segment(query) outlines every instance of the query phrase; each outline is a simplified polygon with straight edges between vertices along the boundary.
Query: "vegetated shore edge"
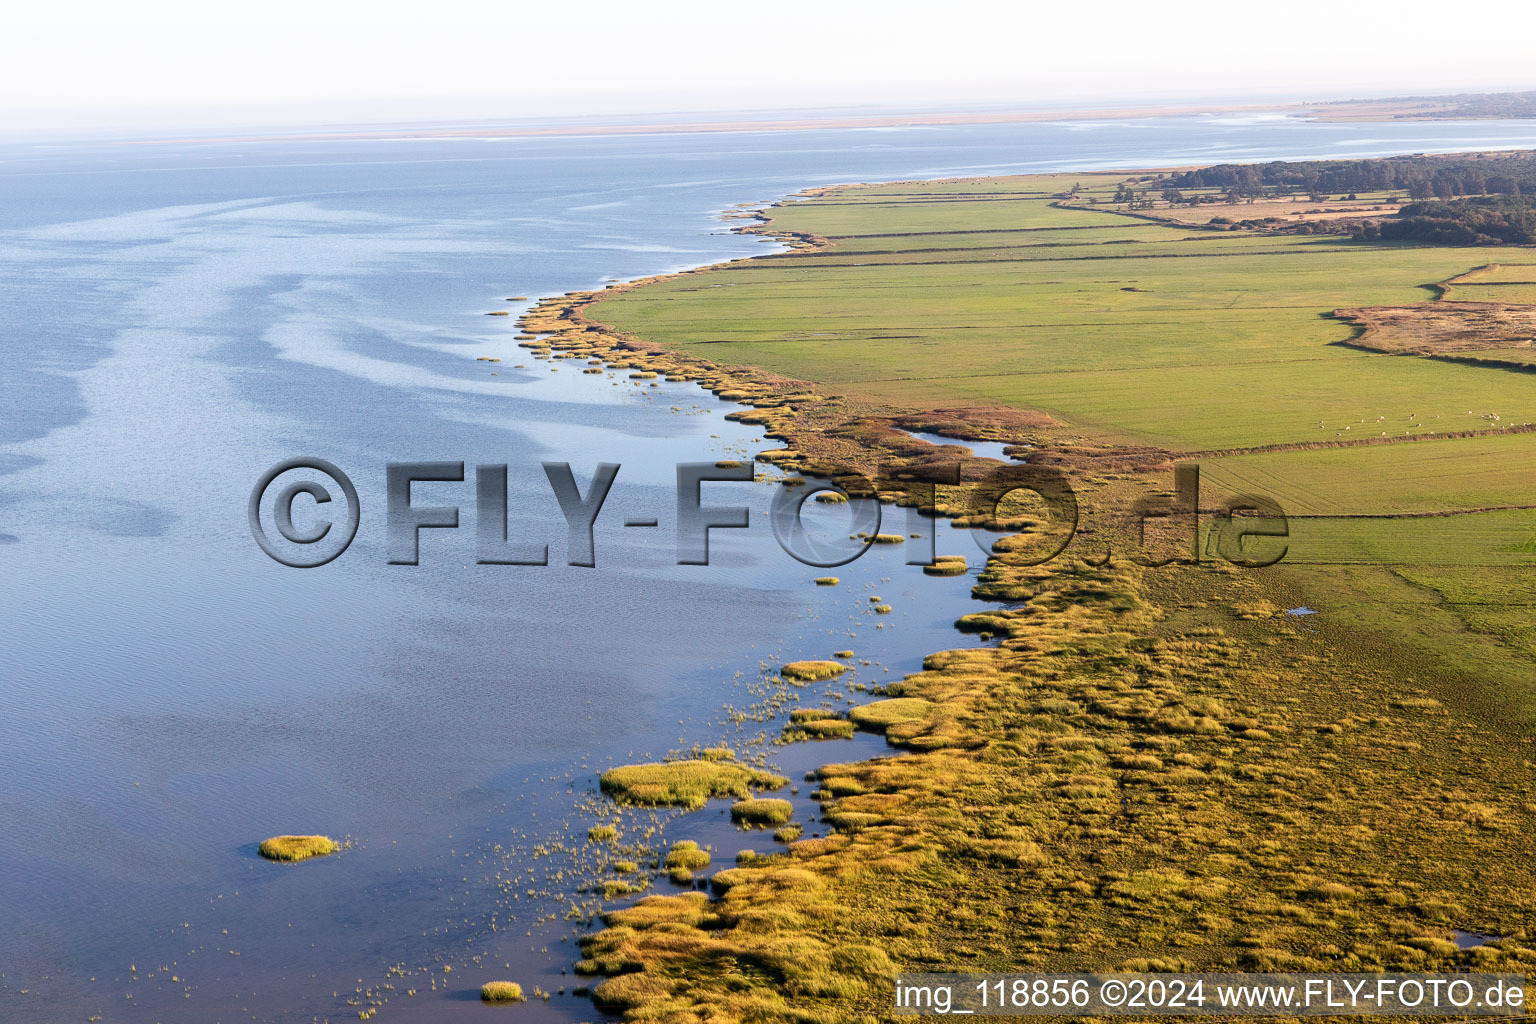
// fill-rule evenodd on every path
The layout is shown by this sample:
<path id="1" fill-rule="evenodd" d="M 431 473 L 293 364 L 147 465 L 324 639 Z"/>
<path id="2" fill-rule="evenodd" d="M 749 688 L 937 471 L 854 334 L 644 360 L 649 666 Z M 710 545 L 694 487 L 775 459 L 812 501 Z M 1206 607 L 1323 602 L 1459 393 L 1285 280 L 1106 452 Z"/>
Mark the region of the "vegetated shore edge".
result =
<path id="1" fill-rule="evenodd" d="M 822 767 L 816 774 L 824 821 L 837 831 L 714 875 L 714 894 L 653 895 L 604 916 L 607 928 L 584 939 L 579 973 L 605 976 L 594 999 L 634 1020 L 865 1020 L 887 1015 L 891 974 L 902 969 L 1530 969 L 1536 954 L 1524 945 L 1533 907 L 1518 858 L 1499 842 L 1498 801 L 1509 790 L 1531 797 L 1525 765 L 1447 710 L 1435 679 L 1405 678 L 1373 648 L 1326 631 L 1305 635 L 1273 603 L 1300 594 L 1295 580 L 1246 576 L 1225 565 L 1199 565 L 1169 577 L 1124 564 L 1031 566 L 1011 559 L 1007 541 L 997 544 L 973 594 L 1009 606 L 967 616 L 1003 640 L 994 648 L 934 652 L 919 672 L 875 694 L 896 703 L 877 727 L 912 756 Z M 616 331 L 585 313 L 602 296 L 710 270 L 704 267 L 543 299 L 519 320 L 525 348 L 698 383 L 744 409 L 729 415 L 785 445 L 759 456 L 786 469 L 819 476 L 958 460 L 976 468 L 998 464 L 910 438 L 904 429 L 932 429 L 960 439 L 1019 441 L 1055 421 L 1008 408 L 881 416 L 813 383 L 670 351 L 663 343 Z M 792 250 L 821 250 L 826 239 L 774 229 L 771 214 L 756 209 L 746 230 L 779 238 Z M 1475 922 L 1500 939 L 1464 951 L 1451 931 Z M 1126 450 L 1129 465 L 1162 464 L 1170 452 Z M 1453 827 L 1463 855 L 1452 864 L 1437 856 Z M 1480 758 L 1486 774 L 1470 780 L 1457 767 Z M 1437 782 L 1455 778 L 1453 800 Z"/>

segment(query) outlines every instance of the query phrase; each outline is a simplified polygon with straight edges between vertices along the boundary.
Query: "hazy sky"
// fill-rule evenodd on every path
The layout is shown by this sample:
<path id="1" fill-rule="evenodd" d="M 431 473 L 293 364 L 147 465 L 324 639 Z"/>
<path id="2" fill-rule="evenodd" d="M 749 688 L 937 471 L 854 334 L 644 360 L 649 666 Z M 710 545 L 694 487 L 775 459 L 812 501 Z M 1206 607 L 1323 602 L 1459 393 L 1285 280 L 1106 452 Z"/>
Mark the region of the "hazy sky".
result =
<path id="1" fill-rule="evenodd" d="M 1159 100 L 1170 97 L 1275 96 L 1321 99 L 1431 91 L 1536 87 L 1530 50 L 1536 7 L 1531 3 L 1478 5 L 1475 32 L 1455 30 L 1456 8 L 1415 2 L 1184 2 L 1175 5 L 967 0 L 743 3 L 684 0 L 529 4 L 520 0 L 264 0 L 260 3 L 177 0 L 22 0 L 10 6 L 0 41 L 0 129 L 34 131 L 165 125 L 216 127 L 346 120 L 497 119 L 648 111 L 882 105 L 901 107 Z"/>

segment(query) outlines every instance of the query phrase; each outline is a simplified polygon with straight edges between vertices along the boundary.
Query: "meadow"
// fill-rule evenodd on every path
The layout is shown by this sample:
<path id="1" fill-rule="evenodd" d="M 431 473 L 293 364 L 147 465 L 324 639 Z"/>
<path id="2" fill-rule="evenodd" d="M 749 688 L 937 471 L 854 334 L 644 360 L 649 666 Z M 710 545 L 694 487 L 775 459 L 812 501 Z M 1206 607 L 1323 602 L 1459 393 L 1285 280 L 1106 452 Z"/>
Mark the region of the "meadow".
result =
<path id="1" fill-rule="evenodd" d="M 1463 287 L 1521 292 L 1523 250 L 1428 247 L 1171 223 L 1115 206 L 1123 173 L 896 184 L 816 190 L 771 208 L 766 229 L 794 241 L 792 251 L 608 290 L 536 319 L 560 347 L 603 343 L 747 401 L 790 465 L 825 443 L 921 463 L 923 446 L 902 441 L 902 426 L 1030 446 L 1031 459 L 1066 470 L 1090 516 L 1134 496 L 1168 492 L 1174 464 L 1200 463 L 1203 510 L 1238 494 L 1266 494 L 1291 514 L 1288 557 L 1272 569 L 1244 570 L 1216 561 L 1148 569 L 1117 558 L 1097 565 L 1074 550 L 1046 566 L 1027 566 L 1000 540 L 974 588 L 993 607 L 959 624 L 997 637 L 989 647 L 932 653 L 922 671 L 875 688 L 843 718 L 795 711 L 784 734 L 818 721 L 880 733 L 907 756 L 824 766 L 811 777 L 830 834 L 805 838 L 794 821 L 774 836 L 783 846 L 714 873 L 705 892 L 646 896 L 585 939 L 579 973 L 604 976 L 593 998 L 631 1020 L 812 1022 L 887 1019 L 894 970 L 1530 970 L 1536 967 L 1529 847 L 1536 834 L 1536 630 L 1533 626 L 1535 378 L 1514 368 L 1363 349 L 1337 309 L 1468 300 Z M 779 825 L 778 804 L 751 798 L 751 813 Z M 1513 268 L 1448 284 L 1494 262 Z"/>
<path id="2" fill-rule="evenodd" d="M 1241 494 L 1267 495 L 1293 516 L 1290 562 L 1421 566 L 1536 567 L 1536 432 L 1536 388 L 1531 377 L 1503 365 L 1386 354 L 1348 344 L 1359 331 L 1334 310 L 1468 301 L 1522 302 L 1536 275 L 1536 255 L 1519 247 L 1438 247 L 1358 241 L 1349 237 L 1206 229 L 1156 218 L 1196 218 L 1183 208 L 1132 214 L 1112 202 L 1127 175 L 1053 175 L 819 189 L 770 209 L 768 230 L 814 241 L 815 248 L 731 263 L 601 295 L 588 311 L 594 319 L 676 350 L 812 382 L 876 416 L 999 405 L 1048 414 L 1058 425 L 1015 440 L 1037 444 L 1149 448 L 1200 465 L 1206 508 Z M 1475 352 L 1476 357 L 1530 363 L 1529 347 Z M 1367 196 L 1390 207 L 1403 196 Z"/>
<path id="3" fill-rule="evenodd" d="M 1353 329 L 1328 317 L 1338 307 L 1417 303 L 1435 295 L 1428 287 L 1490 261 L 1486 250 L 1358 244 L 1344 237 L 1249 234 L 1170 227 L 1091 208 L 1060 206 L 1059 190 L 1082 184 L 1080 196 L 1113 191 L 1105 179 L 1071 176 L 1036 180 L 1039 193 L 1005 182 L 974 182 L 964 192 L 907 184 L 843 190 L 774 208 L 772 228 L 824 238 L 823 250 L 739 261 L 608 296 L 590 308 L 595 319 L 717 362 L 757 366 L 900 410 L 998 402 L 1047 412 L 1089 436 L 1191 452 L 1330 440 L 1376 425 L 1376 433 L 1475 430 L 1491 412 L 1506 423 L 1536 421 L 1536 395 L 1524 380 L 1426 360 L 1388 360 L 1344 346 Z"/>

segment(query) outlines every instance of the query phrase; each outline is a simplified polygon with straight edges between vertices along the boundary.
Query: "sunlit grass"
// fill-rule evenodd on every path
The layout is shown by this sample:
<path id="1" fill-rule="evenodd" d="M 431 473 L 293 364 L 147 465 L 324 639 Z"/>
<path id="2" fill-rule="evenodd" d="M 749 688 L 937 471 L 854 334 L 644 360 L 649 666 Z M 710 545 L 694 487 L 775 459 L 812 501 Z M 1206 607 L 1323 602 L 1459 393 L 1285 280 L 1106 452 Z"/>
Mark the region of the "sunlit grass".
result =
<path id="1" fill-rule="evenodd" d="M 515 1003 L 527 1001 L 521 986 L 517 983 L 508 981 L 491 981 L 481 986 L 480 995 L 482 1001 L 489 1003 Z"/>
<path id="2" fill-rule="evenodd" d="M 731 816 L 733 821 L 750 826 L 763 827 L 782 824 L 788 821 L 793 813 L 793 808 L 788 800 L 773 798 L 757 798 L 740 801 L 732 805 Z"/>
<path id="3" fill-rule="evenodd" d="M 781 668 L 781 675 L 786 679 L 804 682 L 819 681 L 833 678 L 847 671 L 847 666 L 834 661 L 823 661 L 810 660 L 785 663 Z"/>
<path id="4" fill-rule="evenodd" d="M 340 848 L 338 844 L 328 837 L 321 835 L 281 835 L 264 840 L 259 847 L 259 854 L 266 859 L 285 862 L 297 862 L 332 854 Z"/>
<path id="5" fill-rule="evenodd" d="M 776 789 L 788 782 L 782 777 L 728 760 L 688 759 L 684 760 L 622 766 L 608 770 L 599 777 L 602 791 L 619 802 L 643 805 L 674 805 L 691 808 L 701 806 L 710 798 L 721 797 L 746 798 L 755 788 Z"/>

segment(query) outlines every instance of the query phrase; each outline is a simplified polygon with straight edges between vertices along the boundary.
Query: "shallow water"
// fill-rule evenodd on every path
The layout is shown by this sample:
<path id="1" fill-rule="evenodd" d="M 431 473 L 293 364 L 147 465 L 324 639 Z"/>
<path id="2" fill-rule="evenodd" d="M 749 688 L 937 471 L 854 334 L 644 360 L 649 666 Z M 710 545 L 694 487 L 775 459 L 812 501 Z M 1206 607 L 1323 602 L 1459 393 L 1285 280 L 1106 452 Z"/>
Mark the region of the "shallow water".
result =
<path id="1" fill-rule="evenodd" d="M 1464 950 L 1483 946 L 1489 943 L 1501 941 L 1502 937 L 1491 933 L 1479 933 L 1452 929 L 1452 939 L 1459 948 Z"/>
<path id="2" fill-rule="evenodd" d="M 1315 125 L 1285 120 L 1185 118 L 1128 122 L 686 136 L 0 148 L 0 541 L 6 612 L 0 620 L 0 975 L 0 1018 L 7 1021 L 355 1018 L 355 989 L 392 983 L 385 1018 L 411 997 L 409 1020 L 444 1021 L 478 1010 L 473 991 L 494 976 L 555 989 L 573 957 L 568 854 L 543 856 L 537 848 L 594 822 L 582 805 L 602 767 L 726 737 L 742 745 L 765 726 L 724 722 L 722 706 L 750 704 L 761 663 L 857 650 L 857 681 L 875 683 L 917 668 L 924 652 L 976 642 L 949 628 L 972 605 L 966 580 L 923 577 L 899 547 L 876 547 L 828 589 L 778 548 L 762 516 L 773 485 L 707 484 L 708 503 L 754 503 L 752 528 L 714 533 L 712 566 L 676 566 L 672 542 L 674 463 L 736 457 L 767 445 L 722 415 L 729 408 L 691 385 L 647 386 L 527 359 L 513 344 L 512 295 L 537 296 L 766 250 L 766 241 L 729 234 L 714 212 L 828 181 L 1536 144 L 1536 124 Z M 424 535 L 419 567 L 387 565 L 382 514 L 385 462 L 424 459 L 508 464 L 516 530 L 550 542 L 548 568 L 474 565 L 472 483 L 420 485 L 417 501 L 463 505 L 463 528 Z M 267 466 L 296 454 L 330 459 L 357 482 L 364 518 L 352 549 L 320 570 L 286 569 L 258 552 L 245 522 L 247 492 Z M 597 567 L 565 566 L 565 532 L 539 461 L 570 461 L 583 487 L 598 461 L 623 465 L 596 531 Z M 283 831 L 324 831 L 353 841 L 342 855 L 290 868 L 259 861 L 254 843 Z M 882 750 L 876 738 L 777 750 L 785 768 Z M 591 1003 L 568 995 L 519 1011 L 524 1019 L 592 1019 Z M 940 532 L 940 552 L 972 555 L 969 538 Z M 626 516 L 658 517 L 655 530 L 623 528 Z M 874 592 L 895 608 L 878 620 L 868 606 Z M 668 837 L 695 827 L 671 817 Z"/>
<path id="3" fill-rule="evenodd" d="M 1008 443 L 970 440 L 950 437 L 940 434 L 928 432 L 906 431 L 910 436 L 934 445 L 956 445 L 967 449 L 979 457 L 991 458 L 1006 462 L 1017 461 L 1005 453 Z"/>

